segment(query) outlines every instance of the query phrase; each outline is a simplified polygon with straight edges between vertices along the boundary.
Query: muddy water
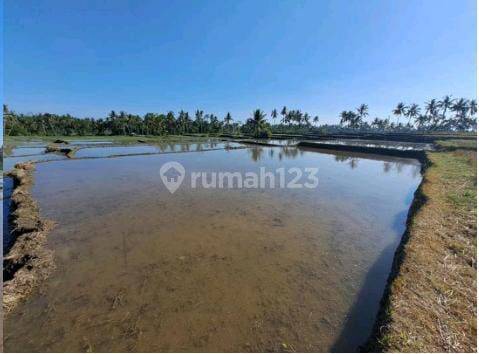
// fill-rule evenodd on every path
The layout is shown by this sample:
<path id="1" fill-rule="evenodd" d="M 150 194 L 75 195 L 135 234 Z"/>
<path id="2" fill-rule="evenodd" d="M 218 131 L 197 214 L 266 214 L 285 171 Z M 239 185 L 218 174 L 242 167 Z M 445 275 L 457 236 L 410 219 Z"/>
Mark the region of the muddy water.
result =
<path id="1" fill-rule="evenodd" d="M 34 193 L 40 204 L 42 214 L 59 224 L 49 236 L 49 246 L 55 251 L 56 269 L 50 278 L 6 319 L 4 328 L 5 350 L 10 351 L 305 351 L 354 350 L 369 334 L 413 194 L 420 181 L 419 164 L 413 160 L 399 159 L 381 160 L 277 148 L 252 149 L 140 156 L 105 159 L 56 161 L 37 165 Z M 318 167 L 319 186 L 315 189 L 192 189 L 187 179 L 173 195 L 162 184 L 158 172 L 162 164 L 169 161 L 179 161 L 187 171 L 258 171 L 261 166 L 272 172 L 279 167 Z"/>

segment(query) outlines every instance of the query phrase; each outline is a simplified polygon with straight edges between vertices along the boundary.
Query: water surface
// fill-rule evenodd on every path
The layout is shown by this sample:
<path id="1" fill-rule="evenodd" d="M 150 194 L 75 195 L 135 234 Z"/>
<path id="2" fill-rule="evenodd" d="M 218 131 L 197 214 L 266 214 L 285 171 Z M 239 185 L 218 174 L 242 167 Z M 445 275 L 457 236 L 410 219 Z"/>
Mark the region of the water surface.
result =
<path id="1" fill-rule="evenodd" d="M 232 142 L 208 142 L 204 143 L 161 143 L 153 145 L 137 145 L 115 146 L 91 147 L 80 148 L 75 154 L 75 158 L 96 157 L 106 157 L 118 155 L 129 155 L 152 154 L 165 153 L 180 152 L 199 151 L 217 149 L 227 149 L 241 146 L 241 144 Z"/>
<path id="2" fill-rule="evenodd" d="M 33 193 L 40 203 L 42 215 L 56 221 L 58 225 L 49 236 L 49 246 L 54 250 L 57 268 L 50 278 L 7 318 L 4 329 L 6 351 L 304 351 L 355 350 L 369 335 L 390 268 L 393 255 L 403 232 L 407 211 L 420 180 L 420 166 L 416 160 L 378 157 L 373 159 L 348 155 L 321 154 L 314 151 L 275 147 L 122 157 L 113 159 L 88 159 L 49 162 L 37 165 Z M 315 189 L 192 189 L 188 178 L 174 194 L 167 192 L 160 179 L 159 168 L 168 161 L 180 162 L 187 171 L 223 171 L 258 172 L 261 167 L 271 172 L 280 167 L 318 167 L 319 186 Z"/>
<path id="3" fill-rule="evenodd" d="M 8 156 L 3 158 L 3 171 L 7 172 L 14 168 L 17 163 L 30 161 L 34 162 L 47 161 L 63 160 L 68 158 L 62 154 L 50 153 L 47 154 L 32 155 L 22 156 Z"/>
<path id="4" fill-rule="evenodd" d="M 335 139 L 331 140 L 321 140 L 315 141 L 319 143 L 359 146 L 369 147 L 386 148 L 402 150 L 433 150 L 433 144 L 429 143 L 400 142 L 394 141 L 371 140 L 361 139 Z"/>
<path id="5" fill-rule="evenodd" d="M 15 156 L 36 155 L 42 154 L 45 152 L 45 148 L 43 147 L 14 147 L 9 155 L 10 156 L 14 157 Z"/>

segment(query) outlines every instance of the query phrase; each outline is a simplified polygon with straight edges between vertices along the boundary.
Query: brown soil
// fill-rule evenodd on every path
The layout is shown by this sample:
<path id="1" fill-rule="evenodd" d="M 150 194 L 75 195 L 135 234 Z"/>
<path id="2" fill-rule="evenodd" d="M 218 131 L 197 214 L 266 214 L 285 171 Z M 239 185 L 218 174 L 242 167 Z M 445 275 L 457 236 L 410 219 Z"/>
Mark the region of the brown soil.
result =
<path id="1" fill-rule="evenodd" d="M 77 148 L 73 148 L 63 147 L 53 144 L 51 144 L 47 146 L 45 150 L 46 153 L 59 153 L 63 154 L 69 158 L 73 158 L 75 154 L 78 149 Z"/>
<path id="2" fill-rule="evenodd" d="M 30 192 L 33 180 L 34 163 L 19 163 L 9 174 L 14 180 L 15 187 L 11 198 L 14 210 L 11 216 L 13 232 L 16 239 L 14 244 L 8 254 L 3 259 L 3 306 L 4 314 L 8 314 L 15 306 L 31 292 L 35 285 L 47 276 L 53 267 L 53 257 L 52 252 L 45 248 L 46 236 L 54 224 L 49 221 L 42 220 L 39 215 L 38 205 L 33 199 Z"/>

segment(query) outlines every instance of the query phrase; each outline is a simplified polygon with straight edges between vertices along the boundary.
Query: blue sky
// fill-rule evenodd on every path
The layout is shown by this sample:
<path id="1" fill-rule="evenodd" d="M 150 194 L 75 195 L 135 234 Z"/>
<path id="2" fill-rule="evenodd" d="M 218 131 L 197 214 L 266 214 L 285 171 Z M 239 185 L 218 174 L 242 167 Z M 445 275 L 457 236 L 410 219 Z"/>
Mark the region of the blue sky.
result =
<path id="1" fill-rule="evenodd" d="M 53 0 L 4 0 L 4 99 L 11 109 L 21 112 L 69 113 L 80 116 L 104 117 L 111 109 L 138 113 L 202 109 L 222 117 L 229 110 L 235 120 L 243 120 L 257 106 L 268 112 L 284 105 L 318 115 L 323 123 L 337 121 L 340 111 L 368 103 L 372 117 L 389 115 L 394 105 L 399 101 L 423 103 L 427 99 L 448 94 L 473 98 L 476 93 L 476 5 L 474 0 L 438 0 L 390 1 L 386 0 L 238 1 L 83 0 L 75 1 Z"/>

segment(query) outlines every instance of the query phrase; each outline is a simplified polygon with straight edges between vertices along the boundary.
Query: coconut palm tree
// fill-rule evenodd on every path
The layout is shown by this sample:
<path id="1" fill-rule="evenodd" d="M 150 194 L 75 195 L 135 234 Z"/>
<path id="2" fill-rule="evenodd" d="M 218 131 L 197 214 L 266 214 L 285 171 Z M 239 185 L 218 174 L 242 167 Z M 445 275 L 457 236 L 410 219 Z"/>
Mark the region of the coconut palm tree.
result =
<path id="1" fill-rule="evenodd" d="M 284 106 L 281 111 L 281 115 L 283 116 L 282 121 L 283 124 L 286 123 L 286 117 L 288 113 L 287 107 L 285 106 Z"/>
<path id="2" fill-rule="evenodd" d="M 461 98 L 456 101 L 452 107 L 452 111 L 455 112 L 455 124 L 453 124 L 457 129 L 462 130 L 467 130 L 469 127 L 470 123 L 467 114 L 470 110 L 470 104 L 467 99 Z"/>
<path id="3" fill-rule="evenodd" d="M 364 118 L 369 115 L 368 110 L 368 105 L 366 104 L 361 104 L 357 109 L 358 115 L 362 118 Z"/>
<path id="4" fill-rule="evenodd" d="M 439 102 L 435 99 L 431 99 L 430 101 L 426 102 L 426 114 L 429 114 L 429 119 L 432 124 L 432 128 L 435 129 L 438 127 L 439 123 L 439 115 L 438 111 L 440 107 L 440 106 Z"/>
<path id="5" fill-rule="evenodd" d="M 224 119 L 225 124 L 227 128 L 229 128 L 231 123 L 233 120 L 232 116 L 231 116 L 230 112 L 227 112 L 227 113 Z"/>
<path id="6" fill-rule="evenodd" d="M 392 112 L 393 114 L 397 116 L 397 125 L 399 125 L 399 118 L 402 116 L 406 115 L 408 108 L 403 102 L 399 102 L 396 107 Z"/>
<path id="7" fill-rule="evenodd" d="M 439 107 L 443 109 L 442 117 L 443 121 L 446 121 L 446 117 L 447 111 L 448 110 L 453 106 L 455 100 L 453 99 L 451 95 L 448 95 L 444 96 L 443 100 L 438 102 Z"/>
<path id="8" fill-rule="evenodd" d="M 410 125 L 410 123 L 411 119 L 415 120 L 416 118 L 420 113 L 420 108 L 418 104 L 414 103 L 407 109 L 406 115 L 408 118 L 408 125 Z"/>
<path id="9" fill-rule="evenodd" d="M 266 121 L 265 120 L 266 114 L 265 116 L 264 112 L 259 109 L 256 109 L 253 113 L 252 121 L 254 125 L 255 136 L 258 137 L 260 136 L 261 129 L 265 126 Z"/>
<path id="10" fill-rule="evenodd" d="M 414 119 L 416 125 L 418 129 L 422 129 L 426 126 L 429 121 L 429 117 L 425 114 L 418 114 Z"/>
<path id="11" fill-rule="evenodd" d="M 319 121 L 319 117 L 316 115 L 313 119 L 313 124 L 316 125 L 317 125 L 317 124 Z"/>
<path id="12" fill-rule="evenodd" d="M 340 124 L 343 125 L 347 125 L 347 127 L 352 128 L 358 128 L 361 124 L 361 116 L 358 114 L 352 111 L 344 111 L 340 113 L 341 119 Z"/>
<path id="13" fill-rule="evenodd" d="M 305 113 L 302 118 L 302 119 L 304 122 L 306 126 L 310 126 L 310 115 L 307 113 Z"/>
<path id="14" fill-rule="evenodd" d="M 271 117 L 273 121 L 273 124 L 275 124 L 275 121 L 278 115 L 276 108 L 274 109 L 273 109 L 271 113 Z"/>
<path id="15" fill-rule="evenodd" d="M 477 113 L 477 101 L 475 99 L 471 99 L 469 103 L 469 111 L 471 116 L 475 116 Z"/>

